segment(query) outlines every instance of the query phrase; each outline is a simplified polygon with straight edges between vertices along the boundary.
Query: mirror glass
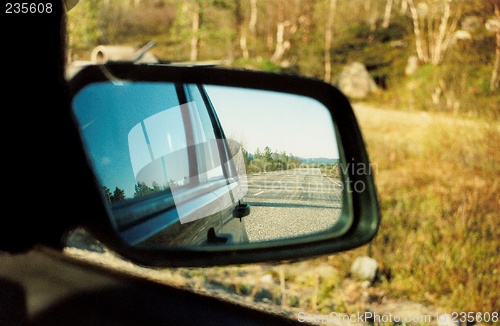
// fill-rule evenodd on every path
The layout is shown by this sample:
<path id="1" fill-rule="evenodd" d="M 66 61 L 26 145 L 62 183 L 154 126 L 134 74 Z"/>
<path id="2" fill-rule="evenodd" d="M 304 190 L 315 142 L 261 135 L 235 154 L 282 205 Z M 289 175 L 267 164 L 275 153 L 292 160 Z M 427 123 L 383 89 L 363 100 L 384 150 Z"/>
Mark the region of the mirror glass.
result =
<path id="1" fill-rule="evenodd" d="M 155 247 L 170 246 L 202 246 L 253 243 L 292 238 L 331 230 L 347 222 L 341 218 L 346 192 L 343 185 L 336 131 L 328 109 L 315 99 L 299 95 L 262 90 L 212 85 L 182 84 L 162 82 L 110 82 L 93 83 L 82 89 L 73 99 L 73 109 L 86 150 L 102 188 L 103 196 L 110 206 L 112 222 L 120 236 L 130 245 Z"/>

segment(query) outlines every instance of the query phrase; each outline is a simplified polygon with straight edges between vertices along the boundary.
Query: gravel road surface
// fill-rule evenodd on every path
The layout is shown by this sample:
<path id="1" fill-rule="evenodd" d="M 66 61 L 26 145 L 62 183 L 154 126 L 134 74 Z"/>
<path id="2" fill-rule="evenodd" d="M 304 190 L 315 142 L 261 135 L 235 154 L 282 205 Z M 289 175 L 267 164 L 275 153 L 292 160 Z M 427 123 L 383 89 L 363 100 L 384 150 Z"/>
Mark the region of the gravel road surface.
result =
<path id="1" fill-rule="evenodd" d="M 337 180 L 323 175 L 319 168 L 301 168 L 292 170 L 271 172 L 248 175 L 248 192 L 243 201 L 251 205 L 251 214 L 244 218 L 250 242 L 256 242 L 298 236 L 326 230 L 336 224 L 341 212 L 342 202 L 342 184 Z"/>

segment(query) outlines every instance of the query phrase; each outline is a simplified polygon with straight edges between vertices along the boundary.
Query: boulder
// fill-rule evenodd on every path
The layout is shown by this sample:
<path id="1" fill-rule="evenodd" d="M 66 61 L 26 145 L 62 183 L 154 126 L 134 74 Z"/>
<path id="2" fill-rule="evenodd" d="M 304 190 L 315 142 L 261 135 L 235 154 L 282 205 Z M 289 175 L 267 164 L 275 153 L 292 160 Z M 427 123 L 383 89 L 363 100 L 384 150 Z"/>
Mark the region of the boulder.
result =
<path id="1" fill-rule="evenodd" d="M 342 92 L 348 97 L 352 99 L 362 99 L 366 98 L 369 94 L 374 92 L 378 89 L 376 84 L 374 80 L 366 69 L 365 65 L 360 62 L 354 62 L 353 64 L 347 65 L 337 77 L 337 85 Z"/>
<path id="2" fill-rule="evenodd" d="M 405 68 L 405 75 L 411 75 L 415 73 L 418 69 L 419 65 L 418 61 L 418 57 L 414 55 L 413 55 L 408 58 L 407 66 Z"/>
<path id="3" fill-rule="evenodd" d="M 377 274 L 378 268 L 378 264 L 376 260 L 367 256 L 362 256 L 357 258 L 354 262 L 351 267 L 351 275 L 356 278 L 363 280 L 367 280 L 371 282 L 375 280 Z"/>
<path id="4" fill-rule="evenodd" d="M 462 30 L 469 32 L 475 32 L 480 28 L 483 23 L 483 18 L 479 16 L 471 15 L 467 16 L 466 16 L 461 20 L 460 25 Z"/>

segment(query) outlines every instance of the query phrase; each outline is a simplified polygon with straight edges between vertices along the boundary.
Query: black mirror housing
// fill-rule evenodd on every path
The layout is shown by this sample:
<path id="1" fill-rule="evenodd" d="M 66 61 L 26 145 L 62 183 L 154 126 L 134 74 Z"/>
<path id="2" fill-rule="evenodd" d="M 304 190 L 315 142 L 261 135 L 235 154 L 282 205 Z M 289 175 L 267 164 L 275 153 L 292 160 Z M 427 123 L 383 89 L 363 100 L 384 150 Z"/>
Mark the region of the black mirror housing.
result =
<path id="1" fill-rule="evenodd" d="M 90 85 L 103 82 L 119 84 L 148 83 L 167 83 L 222 86 L 226 87 L 267 91 L 305 97 L 320 103 L 326 108 L 334 124 L 339 151 L 339 159 L 343 192 L 342 209 L 343 222 L 329 229 L 302 237 L 294 237 L 268 241 L 242 244 L 197 246 L 186 245 L 172 246 L 154 246 L 132 245 L 122 238 L 113 217 L 113 210 L 102 190 L 102 180 L 99 176 L 92 158 L 92 149 L 82 132 L 82 121 L 73 113 L 74 122 L 79 130 L 82 147 L 87 155 L 89 165 L 94 171 L 96 191 L 100 196 L 106 209 L 106 216 L 85 216 L 82 221 L 82 226 L 89 230 L 99 241 L 127 259 L 141 265 L 160 267 L 194 267 L 296 260 L 345 251 L 364 245 L 371 241 L 378 231 L 381 219 L 378 198 L 372 170 L 361 132 L 348 99 L 336 87 L 319 80 L 298 76 L 252 71 L 207 67 L 192 67 L 154 64 L 108 63 L 110 64 L 86 66 L 68 82 L 71 99 L 75 99 L 81 91 Z M 234 220 L 244 220 L 253 215 L 254 207 L 243 202 L 231 207 L 230 212 Z M 211 229 L 207 231 L 211 239 L 230 239 L 217 234 Z M 154 201 L 144 201 L 139 205 L 143 208 Z M 131 211 L 140 206 L 130 205 Z"/>

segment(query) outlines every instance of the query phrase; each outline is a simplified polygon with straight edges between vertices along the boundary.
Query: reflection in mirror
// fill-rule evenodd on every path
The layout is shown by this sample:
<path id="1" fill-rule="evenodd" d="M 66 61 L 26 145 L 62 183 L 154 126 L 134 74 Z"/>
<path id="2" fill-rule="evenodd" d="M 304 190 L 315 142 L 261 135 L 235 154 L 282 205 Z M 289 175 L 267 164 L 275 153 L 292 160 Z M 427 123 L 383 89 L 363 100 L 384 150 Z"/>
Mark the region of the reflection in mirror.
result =
<path id="1" fill-rule="evenodd" d="M 347 221 L 340 221 L 345 194 L 339 161 L 339 151 L 333 122 L 326 107 L 314 99 L 293 94 L 223 86 L 148 82 L 103 82 L 89 85 L 80 91 L 73 100 L 73 108 L 87 151 L 112 212 L 112 222 L 123 239 L 131 245 L 146 246 L 177 246 L 233 244 L 252 243 L 296 237 L 329 230 Z"/>

